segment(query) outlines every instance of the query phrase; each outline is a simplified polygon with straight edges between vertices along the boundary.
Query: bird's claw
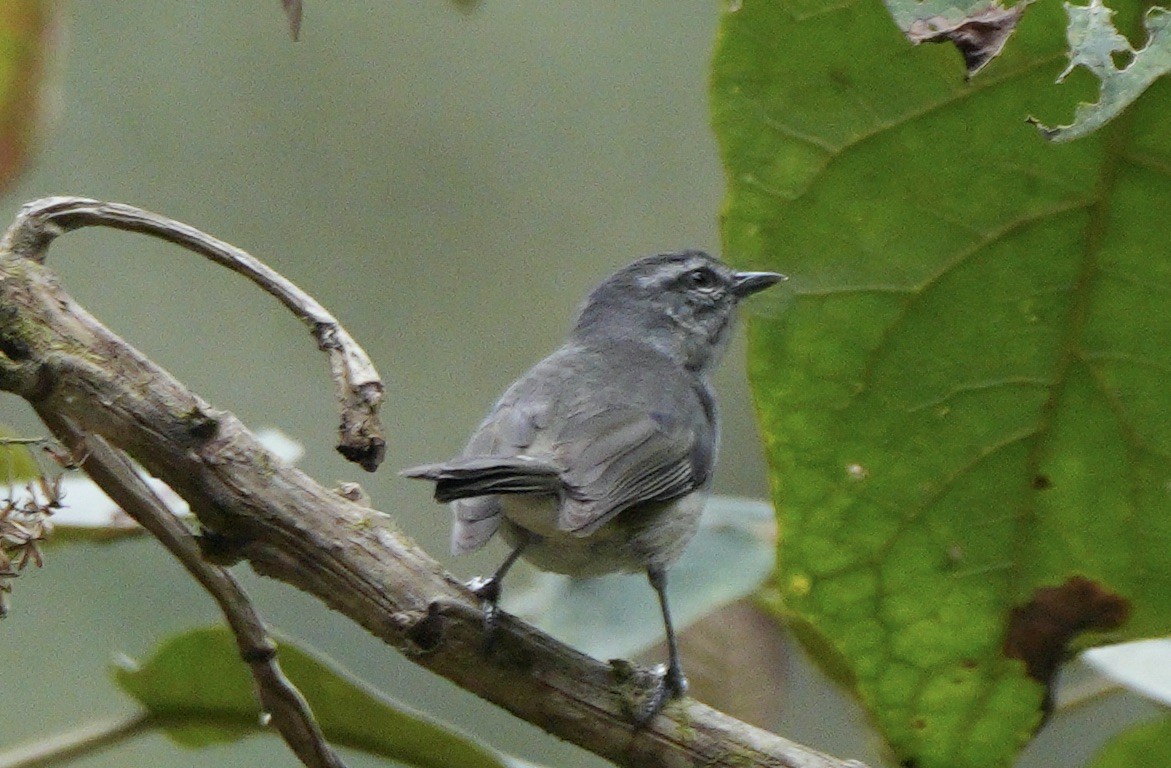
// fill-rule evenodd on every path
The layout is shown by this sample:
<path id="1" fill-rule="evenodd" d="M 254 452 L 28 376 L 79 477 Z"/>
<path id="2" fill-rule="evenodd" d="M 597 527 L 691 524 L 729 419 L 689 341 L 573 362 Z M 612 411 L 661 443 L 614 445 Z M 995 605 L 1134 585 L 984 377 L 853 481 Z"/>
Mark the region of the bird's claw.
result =
<path id="1" fill-rule="evenodd" d="M 670 694 L 670 698 L 682 698 L 687 694 L 689 687 L 689 683 L 679 667 L 675 666 L 671 666 L 664 673 L 662 679 Z"/>
<path id="2" fill-rule="evenodd" d="M 485 636 L 485 649 L 490 650 L 498 623 L 498 609 L 497 605 L 501 592 L 500 580 L 492 577 L 477 577 L 470 580 L 466 585 L 469 590 L 481 600 L 481 606 L 483 614 L 483 625 Z"/>
<path id="3" fill-rule="evenodd" d="M 655 671 L 655 681 L 645 700 L 635 713 L 633 718 L 636 726 L 640 728 L 649 724 L 662 710 L 669 700 L 681 698 L 686 695 L 688 688 L 688 683 L 680 668 L 676 666 L 666 666 L 660 665 Z"/>
<path id="4" fill-rule="evenodd" d="M 501 589 L 500 580 L 493 577 L 476 577 L 466 582 L 466 587 L 474 594 L 481 599 L 494 603 L 498 601 L 501 593 Z"/>

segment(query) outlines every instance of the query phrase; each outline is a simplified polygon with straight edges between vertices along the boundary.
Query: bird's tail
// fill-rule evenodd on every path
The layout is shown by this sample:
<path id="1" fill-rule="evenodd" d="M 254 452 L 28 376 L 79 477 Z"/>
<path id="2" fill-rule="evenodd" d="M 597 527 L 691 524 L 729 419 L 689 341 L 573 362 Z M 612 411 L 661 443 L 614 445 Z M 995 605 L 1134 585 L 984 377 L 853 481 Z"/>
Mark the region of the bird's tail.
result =
<path id="1" fill-rule="evenodd" d="M 439 502 L 447 502 L 486 495 L 540 493 L 556 494 L 562 491 L 561 469 L 552 463 L 524 456 L 510 457 L 473 457 L 457 458 L 445 463 L 426 465 L 403 470 L 400 474 L 406 477 L 424 479 L 435 482 L 434 499 Z"/>

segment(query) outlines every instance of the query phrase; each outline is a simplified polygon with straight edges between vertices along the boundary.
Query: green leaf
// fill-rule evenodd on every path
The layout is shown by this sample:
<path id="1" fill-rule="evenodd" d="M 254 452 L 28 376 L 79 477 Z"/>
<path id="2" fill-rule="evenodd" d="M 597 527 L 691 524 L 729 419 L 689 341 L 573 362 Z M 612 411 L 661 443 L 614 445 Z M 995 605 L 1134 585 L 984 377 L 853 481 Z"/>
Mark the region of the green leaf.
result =
<path id="1" fill-rule="evenodd" d="M 215 627 L 182 633 L 164 642 L 149 661 L 141 665 L 126 659 L 114 669 L 115 678 L 121 687 L 160 720 L 169 736 L 182 746 L 197 747 L 220 741 L 229 741 L 267 730 L 261 727 L 261 713 L 253 693 L 251 676 L 239 657 L 234 638 L 226 628 Z M 332 664 L 282 640 L 278 657 L 287 675 L 304 694 L 327 739 L 334 745 L 350 747 L 424 768 L 468 766 L 475 768 L 505 768 L 509 760 L 452 729 L 434 722 L 358 682 Z"/>
<path id="2" fill-rule="evenodd" d="M 1101 80 L 1099 101 L 1092 104 L 1078 104 L 1072 124 L 1050 128 L 1033 121 L 1044 136 L 1052 141 L 1068 141 L 1088 135 L 1116 117 L 1133 102 L 1158 78 L 1171 71 L 1171 13 L 1158 6 L 1147 9 L 1143 23 L 1147 36 L 1147 45 L 1136 52 L 1125 37 L 1118 33 L 1112 21 L 1115 11 L 1102 5 L 1101 0 L 1090 0 L 1089 6 L 1064 5 L 1069 17 L 1067 34 L 1070 46 L 1069 65 L 1058 77 L 1059 83 L 1078 66 L 1084 66 Z M 1114 58 L 1118 54 L 1128 59 L 1124 67 L 1116 67 Z"/>
<path id="3" fill-rule="evenodd" d="M 970 86 L 954 77 L 954 55 L 945 49 L 907 46 L 877 3 L 745 0 L 723 13 L 713 70 L 712 109 L 729 187 L 722 223 L 725 256 L 741 266 L 785 272 L 791 297 L 785 313 L 749 316 L 749 368 L 768 458 L 781 535 L 772 596 L 819 661 L 857 694 L 900 758 L 926 768 L 1008 765 L 1040 721 L 1048 681 L 1069 644 L 1160 635 L 1171 631 L 1171 368 L 1171 260 L 1164 223 L 1171 206 L 1171 88 L 1156 83 L 1127 116 L 1079 143 L 1057 145 L 1040 141 L 1019 115 L 1059 107 L 1051 82 L 1064 60 L 1060 8 L 1034 3 L 1003 54 Z"/>
<path id="4" fill-rule="evenodd" d="M 1171 765 L 1171 718 L 1166 717 L 1156 721 L 1137 726 L 1111 739 L 1096 757 L 1090 768 L 1135 768 L 1139 766 L 1148 766 Z"/>
<path id="5" fill-rule="evenodd" d="M 36 460 L 30 451 L 25 441 L 17 442 L 5 442 L 5 439 L 15 437 L 9 430 L 0 425 L 0 487 L 10 487 L 22 484 L 39 476 L 41 472 Z"/>

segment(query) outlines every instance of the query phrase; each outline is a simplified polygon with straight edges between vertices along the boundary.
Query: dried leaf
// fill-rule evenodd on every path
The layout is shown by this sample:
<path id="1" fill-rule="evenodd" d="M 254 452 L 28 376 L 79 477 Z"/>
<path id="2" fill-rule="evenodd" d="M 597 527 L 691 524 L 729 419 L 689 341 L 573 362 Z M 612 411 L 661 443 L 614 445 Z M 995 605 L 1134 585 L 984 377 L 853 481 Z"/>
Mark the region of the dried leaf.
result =
<path id="1" fill-rule="evenodd" d="M 1118 33 L 1111 20 L 1115 12 L 1097 0 L 1091 0 L 1090 5 L 1083 7 L 1064 3 L 1069 19 L 1067 32 L 1070 48 L 1068 67 L 1058 76 L 1057 82 L 1061 82 L 1078 66 L 1084 66 L 1101 80 L 1098 103 L 1079 103 L 1072 124 L 1049 128 L 1030 116 L 1029 122 L 1035 125 L 1045 138 L 1057 142 L 1070 141 L 1093 132 L 1114 118 L 1141 95 L 1156 79 L 1171 70 L 1171 12 L 1158 6 L 1148 9 L 1144 18 L 1144 26 L 1148 35 L 1146 47 L 1136 51 L 1125 37 Z M 1116 54 L 1129 62 L 1120 68 L 1115 65 Z"/>
<path id="2" fill-rule="evenodd" d="M 885 0 L 886 6 L 899 27 L 913 44 L 951 42 L 958 48 L 965 62 L 967 78 L 971 78 L 1002 51 L 1030 0 L 1026 0 L 1006 9 L 994 0 L 990 4 L 983 0 L 956 4 L 956 0 Z"/>

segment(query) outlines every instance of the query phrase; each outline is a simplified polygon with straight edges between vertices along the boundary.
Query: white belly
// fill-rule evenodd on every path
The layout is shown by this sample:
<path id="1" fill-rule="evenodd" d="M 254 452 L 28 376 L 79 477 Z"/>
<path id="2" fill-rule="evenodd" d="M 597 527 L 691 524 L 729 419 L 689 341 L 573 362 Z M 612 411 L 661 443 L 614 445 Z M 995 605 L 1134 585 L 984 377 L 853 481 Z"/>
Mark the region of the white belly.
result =
<path id="1" fill-rule="evenodd" d="M 553 497 L 502 497 L 503 519 L 500 531 L 505 540 L 514 547 L 528 541 L 522 557 L 541 569 L 581 577 L 597 576 L 615 572 L 634 572 L 646 570 L 651 565 L 666 568 L 678 558 L 698 528 L 699 518 L 706 500 L 706 493 L 696 493 L 675 501 L 627 509 L 589 536 L 579 536 L 557 529 L 557 507 Z"/>

